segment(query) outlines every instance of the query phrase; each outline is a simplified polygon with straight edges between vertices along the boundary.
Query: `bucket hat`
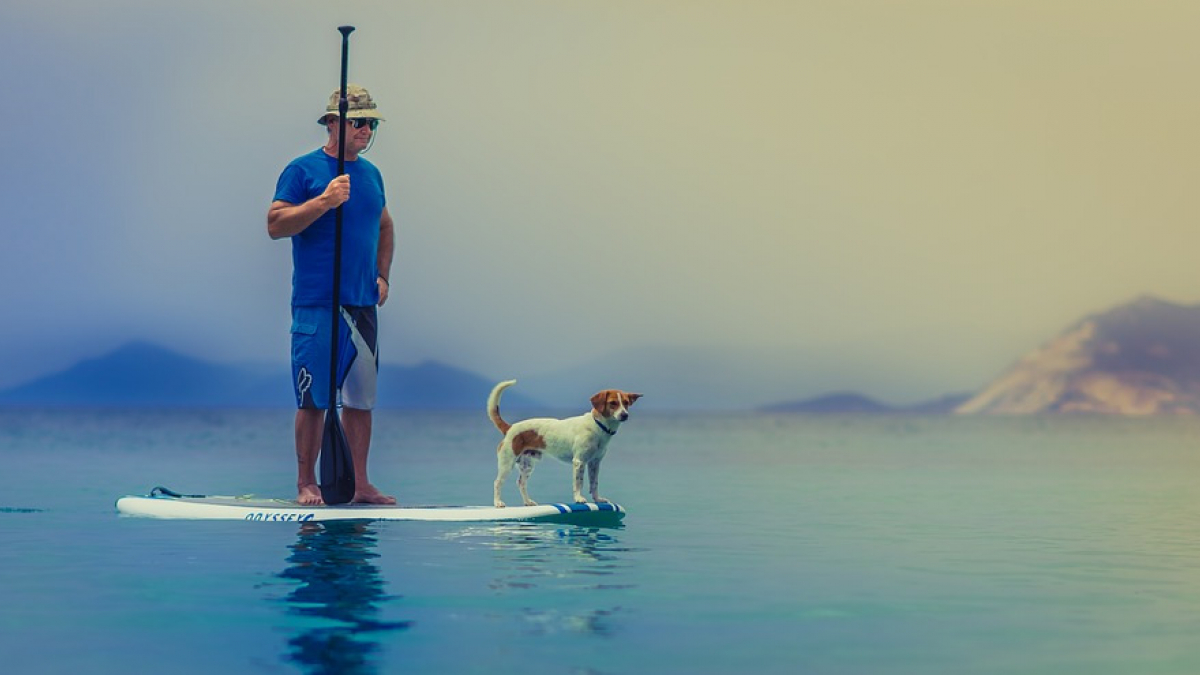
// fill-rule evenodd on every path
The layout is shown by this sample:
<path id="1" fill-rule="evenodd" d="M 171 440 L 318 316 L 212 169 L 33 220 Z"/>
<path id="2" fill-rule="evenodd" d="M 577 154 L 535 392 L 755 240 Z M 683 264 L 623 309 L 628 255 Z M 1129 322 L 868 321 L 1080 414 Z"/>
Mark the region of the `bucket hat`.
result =
<path id="1" fill-rule="evenodd" d="M 347 119 L 366 118 L 384 121 L 378 110 L 377 106 L 366 89 L 358 85 L 347 84 Z M 331 94 L 325 113 L 318 120 L 318 124 L 324 125 L 330 115 L 337 116 L 339 111 L 340 87 Z"/>

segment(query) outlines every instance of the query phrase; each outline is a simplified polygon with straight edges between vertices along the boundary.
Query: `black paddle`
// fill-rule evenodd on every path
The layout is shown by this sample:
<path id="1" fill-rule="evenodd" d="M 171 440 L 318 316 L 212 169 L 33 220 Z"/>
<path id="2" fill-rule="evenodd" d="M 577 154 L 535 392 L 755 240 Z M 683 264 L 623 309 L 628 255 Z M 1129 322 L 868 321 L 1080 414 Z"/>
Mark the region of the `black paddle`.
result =
<path id="1" fill-rule="evenodd" d="M 355 491 L 354 470 L 351 452 L 337 411 L 338 369 L 340 321 L 340 285 L 343 220 L 343 207 L 339 205 L 336 211 L 331 318 L 332 324 L 329 404 L 326 414 L 320 456 L 320 474 L 319 487 L 323 501 L 329 505 L 343 504 L 352 501 Z M 348 110 L 347 87 L 348 37 L 356 29 L 352 26 L 342 26 L 337 29 L 342 34 L 341 77 L 339 104 L 338 176 L 345 174 L 345 146 L 346 118 Z"/>

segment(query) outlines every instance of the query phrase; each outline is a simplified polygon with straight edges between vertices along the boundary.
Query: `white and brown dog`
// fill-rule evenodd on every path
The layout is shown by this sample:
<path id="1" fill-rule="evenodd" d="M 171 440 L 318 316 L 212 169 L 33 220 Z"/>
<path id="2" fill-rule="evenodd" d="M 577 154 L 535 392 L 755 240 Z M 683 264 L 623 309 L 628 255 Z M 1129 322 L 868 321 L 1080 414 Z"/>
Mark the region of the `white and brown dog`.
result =
<path id="1" fill-rule="evenodd" d="M 489 396 L 487 406 L 488 416 L 504 437 L 498 448 L 498 473 L 494 486 L 494 504 L 497 508 L 506 506 L 501 497 L 501 488 L 514 466 L 520 466 L 518 485 L 525 506 L 536 505 L 527 492 L 527 481 L 536 463 L 545 453 L 573 465 L 573 500 L 578 503 L 586 502 L 582 493 L 585 467 L 588 472 L 590 493 L 594 502 L 608 502 L 597 493 L 599 465 L 606 453 L 609 441 L 629 415 L 628 408 L 643 395 L 616 390 L 604 390 L 591 397 L 592 410 L 579 416 L 563 419 L 539 418 L 524 420 L 511 425 L 500 418 L 499 403 L 503 391 L 517 382 L 509 379 L 496 385 Z"/>

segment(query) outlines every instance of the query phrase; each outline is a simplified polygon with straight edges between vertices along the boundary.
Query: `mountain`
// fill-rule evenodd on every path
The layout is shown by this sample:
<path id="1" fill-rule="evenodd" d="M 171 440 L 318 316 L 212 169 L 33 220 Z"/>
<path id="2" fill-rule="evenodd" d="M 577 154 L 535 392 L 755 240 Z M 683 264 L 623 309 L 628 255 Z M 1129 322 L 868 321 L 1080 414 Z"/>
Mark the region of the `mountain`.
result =
<path id="1" fill-rule="evenodd" d="M 829 394 L 806 400 L 768 405 L 759 409 L 764 412 L 801 413 L 882 413 L 897 412 L 894 408 L 857 393 L 847 392 Z"/>
<path id="2" fill-rule="evenodd" d="M 1107 311 L 1087 316 L 1027 355 L 955 410 L 959 413 L 1027 414 L 1040 413 L 1093 413 L 1129 415 L 1200 414 L 1200 306 L 1183 306 L 1146 296 Z"/>
<path id="3" fill-rule="evenodd" d="M 844 379 L 847 364 L 819 356 L 728 346 L 702 346 L 648 344 L 590 357 L 572 366 L 544 371 L 519 372 L 512 375 L 520 380 L 517 390 L 554 405 L 559 412 L 577 414 L 586 408 L 591 395 L 603 388 L 617 388 L 645 394 L 637 404 L 639 410 L 749 410 L 761 405 L 787 399 L 800 381 L 819 390 L 835 390 Z"/>
<path id="4" fill-rule="evenodd" d="M 383 365 L 380 369 L 379 392 L 379 408 L 428 409 L 466 409 L 484 411 L 488 395 L 496 383 L 473 373 L 436 362 L 428 361 L 414 366 Z M 517 391 L 509 390 L 504 394 L 503 407 L 505 411 L 544 408 L 544 404 Z"/>
<path id="5" fill-rule="evenodd" d="M 146 342 L 133 342 L 103 356 L 78 363 L 67 370 L 0 392 L 0 406 L 47 407 L 150 407 L 167 408 L 194 407 L 294 407 L 289 365 L 241 365 L 219 364 L 189 357 Z M 482 411 L 494 382 L 469 372 L 431 361 L 414 366 L 383 365 L 380 371 L 378 408 L 433 409 L 476 409 Z M 539 408 L 539 402 L 517 392 L 509 392 L 504 399 L 506 409 Z"/>
<path id="6" fill-rule="evenodd" d="M 1079 321 L 1027 355 L 974 395 L 953 395 L 915 405 L 890 406 L 860 394 L 837 393 L 806 400 L 780 403 L 756 408 L 763 411 L 827 413 L 836 412 L 941 414 L 946 412 L 1014 414 L 1079 412 L 1135 415 L 1200 414 L 1200 306 L 1183 306 L 1147 296 Z M 516 373 L 521 385 L 505 394 L 505 409 L 564 412 L 583 410 L 589 397 L 600 388 L 615 387 L 646 394 L 649 405 L 659 409 L 755 409 L 759 402 L 783 399 L 796 381 L 795 371 L 804 371 L 807 384 L 836 382 L 840 365 L 814 359 L 780 368 L 778 359 L 665 346 L 610 354 L 572 368 L 540 373 Z M 0 406 L 179 407 L 292 407 L 293 401 L 287 364 L 220 364 L 192 358 L 152 344 L 135 342 L 57 373 L 0 392 Z M 380 369 L 379 408 L 482 410 L 494 381 L 435 361 L 412 366 L 384 365 Z"/>
<path id="7" fill-rule="evenodd" d="M 851 392 L 829 394 L 810 399 L 769 405 L 758 408 L 763 412 L 827 414 L 832 413 L 905 414 L 948 414 L 971 396 L 967 394 L 953 394 L 907 406 L 894 406 L 882 403 L 864 395 Z"/>
<path id="8" fill-rule="evenodd" d="M 969 393 L 953 393 L 938 398 L 903 407 L 903 412 L 914 414 L 951 414 L 962 404 L 973 396 Z"/>
<path id="9" fill-rule="evenodd" d="M 176 407 L 194 406 L 207 407 L 229 402 L 234 405 L 245 398 L 245 392 L 255 386 L 263 373 L 253 369 L 207 363 L 187 357 L 148 343 L 134 342 L 101 357 L 83 361 L 68 369 L 0 393 L 0 404 L 34 406 L 95 406 L 112 407 L 135 406 Z"/>

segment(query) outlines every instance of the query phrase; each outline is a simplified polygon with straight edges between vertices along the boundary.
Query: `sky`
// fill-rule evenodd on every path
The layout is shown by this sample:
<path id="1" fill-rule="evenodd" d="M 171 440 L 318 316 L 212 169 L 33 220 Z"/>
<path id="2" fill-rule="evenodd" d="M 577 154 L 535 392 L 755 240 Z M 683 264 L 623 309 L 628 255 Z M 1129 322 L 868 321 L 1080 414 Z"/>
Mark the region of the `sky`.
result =
<path id="1" fill-rule="evenodd" d="M 291 247 L 266 235 L 265 214 L 282 166 L 325 141 L 316 120 L 338 82 L 341 24 L 351 24 L 350 80 L 368 87 L 387 119 L 367 157 L 382 170 L 398 235 L 391 298 L 380 314 L 382 359 L 399 365 L 435 360 L 500 380 L 578 371 L 582 388 L 639 388 L 661 406 L 754 405 L 850 389 L 896 404 L 978 389 L 1030 350 L 1086 315 L 1150 294 L 1178 303 L 1200 303 L 1197 179 L 1200 174 L 1200 49 L 1194 39 L 1200 4 L 1188 1 L 1028 0 L 619 0 L 275 1 L 41 0 L 0 6 L 0 83 L 7 115 L 0 183 L 0 388 L 10 387 L 141 339 L 215 362 L 287 362 Z"/>

